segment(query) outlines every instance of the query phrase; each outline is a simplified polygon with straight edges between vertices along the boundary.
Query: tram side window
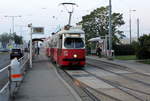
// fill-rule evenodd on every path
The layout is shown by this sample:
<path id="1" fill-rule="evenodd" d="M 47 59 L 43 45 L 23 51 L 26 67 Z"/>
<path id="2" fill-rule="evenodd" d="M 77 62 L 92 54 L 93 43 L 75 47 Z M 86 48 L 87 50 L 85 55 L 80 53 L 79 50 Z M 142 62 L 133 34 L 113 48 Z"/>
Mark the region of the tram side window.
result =
<path id="1" fill-rule="evenodd" d="M 62 48 L 62 36 L 60 36 L 58 40 L 58 48 Z"/>
<path id="2" fill-rule="evenodd" d="M 50 48 L 51 48 L 51 44 L 49 42 L 47 46 Z"/>

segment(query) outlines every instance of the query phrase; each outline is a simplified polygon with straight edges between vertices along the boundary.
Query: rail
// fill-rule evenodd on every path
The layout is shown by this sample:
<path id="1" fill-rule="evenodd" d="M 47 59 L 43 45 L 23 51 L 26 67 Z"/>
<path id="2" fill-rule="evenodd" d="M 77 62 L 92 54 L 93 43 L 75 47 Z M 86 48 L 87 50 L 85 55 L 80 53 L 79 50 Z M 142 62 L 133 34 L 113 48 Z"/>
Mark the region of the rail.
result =
<path id="1" fill-rule="evenodd" d="M 0 79 L 0 87 L 1 85 L 0 92 L 0 101 L 9 101 L 9 99 L 13 97 L 13 92 L 14 94 L 15 87 L 18 87 L 16 86 L 11 86 L 13 85 L 13 81 L 11 79 L 11 66 L 9 63 L 9 65 L 5 67 L 0 70 L 0 75 L 3 75 L 3 72 L 5 74 L 4 79 Z M 29 58 L 27 53 L 26 55 L 25 55 L 17 61 L 21 64 L 20 65 L 22 75 L 24 75 L 27 68 L 26 67 L 28 66 L 24 66 L 28 63 Z M 4 85 L 3 83 L 4 81 Z"/>
<path id="2" fill-rule="evenodd" d="M 0 73 L 5 72 L 3 71 L 8 70 L 8 77 L 10 80 L 9 76 L 10 78 L 10 65 L 7 66 L 0 70 Z M 0 94 L 4 92 L 5 89 L 9 86 L 10 82 L 8 81 L 10 81 L 9 79 L 5 85 L 4 85 L 0 91 Z"/>
<path id="3" fill-rule="evenodd" d="M 11 66 L 9 65 L 0 70 L 0 73 L 9 68 Z"/>

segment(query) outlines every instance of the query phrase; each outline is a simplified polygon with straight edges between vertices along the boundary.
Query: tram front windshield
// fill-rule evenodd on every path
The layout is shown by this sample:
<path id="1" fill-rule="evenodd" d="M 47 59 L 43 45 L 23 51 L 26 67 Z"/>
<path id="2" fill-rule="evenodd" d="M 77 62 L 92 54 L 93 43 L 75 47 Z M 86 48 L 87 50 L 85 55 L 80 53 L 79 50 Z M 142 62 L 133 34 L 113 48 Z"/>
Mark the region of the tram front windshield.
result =
<path id="1" fill-rule="evenodd" d="M 84 47 L 84 43 L 82 38 L 66 38 L 64 44 L 65 47 L 68 48 L 83 48 Z"/>

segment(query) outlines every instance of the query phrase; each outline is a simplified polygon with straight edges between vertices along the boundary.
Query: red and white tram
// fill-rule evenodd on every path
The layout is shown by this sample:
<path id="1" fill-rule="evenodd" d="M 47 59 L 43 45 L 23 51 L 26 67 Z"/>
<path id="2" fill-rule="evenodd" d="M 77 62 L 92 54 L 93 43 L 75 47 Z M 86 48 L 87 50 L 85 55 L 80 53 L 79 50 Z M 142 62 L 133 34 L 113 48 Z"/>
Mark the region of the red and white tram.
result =
<path id="1" fill-rule="evenodd" d="M 46 48 L 46 52 L 49 57 L 50 55 L 50 58 L 60 66 L 84 66 L 85 64 L 85 35 L 84 31 L 80 28 L 76 27 L 68 27 L 68 26 L 66 27 L 60 31 L 51 36 L 51 38 L 49 38 L 47 43 L 48 47 Z"/>

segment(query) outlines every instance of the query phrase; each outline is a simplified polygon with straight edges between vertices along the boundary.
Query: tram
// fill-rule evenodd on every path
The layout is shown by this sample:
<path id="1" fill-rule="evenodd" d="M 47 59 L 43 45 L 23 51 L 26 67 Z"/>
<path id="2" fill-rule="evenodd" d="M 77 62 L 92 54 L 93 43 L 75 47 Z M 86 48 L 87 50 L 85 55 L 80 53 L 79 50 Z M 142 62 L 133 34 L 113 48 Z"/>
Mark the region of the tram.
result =
<path id="1" fill-rule="evenodd" d="M 84 31 L 80 28 L 79 27 L 75 27 L 65 26 L 63 29 L 58 32 L 54 34 L 47 40 L 48 46 L 46 49 L 46 53 L 51 59 L 51 60 L 61 67 L 66 66 L 84 66 L 85 64 L 85 54 L 86 56 L 85 49 L 85 35 Z"/>

